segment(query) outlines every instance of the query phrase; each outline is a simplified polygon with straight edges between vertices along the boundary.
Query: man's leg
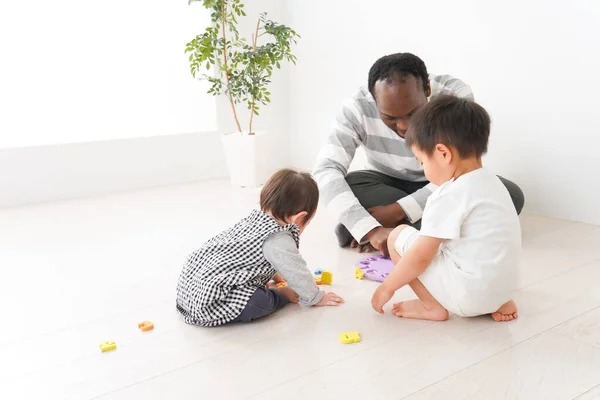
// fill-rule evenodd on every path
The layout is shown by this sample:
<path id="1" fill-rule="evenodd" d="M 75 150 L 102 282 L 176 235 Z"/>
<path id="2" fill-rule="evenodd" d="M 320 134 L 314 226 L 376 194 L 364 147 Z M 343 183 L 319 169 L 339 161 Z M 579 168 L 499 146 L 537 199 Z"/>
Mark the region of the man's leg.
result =
<path id="1" fill-rule="evenodd" d="M 288 299 L 277 290 L 274 289 L 258 288 L 248 302 L 248 303 L 240 315 L 231 322 L 247 322 L 264 317 L 282 308 L 289 303 Z"/>
<path id="2" fill-rule="evenodd" d="M 525 199 L 524 200 L 524 195 L 522 191 L 519 186 L 512 182 L 498 175 L 499 178 L 506 187 L 510 195 L 518 215 L 520 214 L 523 208 Z"/>
<path id="3" fill-rule="evenodd" d="M 424 186 L 427 182 L 409 182 L 400 180 L 375 171 L 356 171 L 348 174 L 346 180 L 356 198 L 362 206 L 366 209 L 377 206 L 382 206 L 392 204 L 402 198 L 405 197 Z M 336 227 L 335 232 L 338 239 L 338 244 L 342 247 L 349 245 L 353 238 L 344 225 L 338 224 Z"/>

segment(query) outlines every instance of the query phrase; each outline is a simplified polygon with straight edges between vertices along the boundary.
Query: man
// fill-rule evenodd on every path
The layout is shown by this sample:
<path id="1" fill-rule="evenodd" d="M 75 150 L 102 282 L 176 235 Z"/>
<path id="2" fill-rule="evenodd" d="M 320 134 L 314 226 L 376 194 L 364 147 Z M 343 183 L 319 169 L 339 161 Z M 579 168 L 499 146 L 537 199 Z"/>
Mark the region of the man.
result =
<path id="1" fill-rule="evenodd" d="M 371 68 L 367 87 L 362 87 L 354 97 L 344 103 L 342 111 L 337 117 L 336 128 L 319 154 L 314 174 L 322 193 L 323 201 L 339 222 L 336 231 L 339 245 L 343 247 L 349 244 L 360 252 L 369 252 L 376 249 L 387 255 L 387 239 L 392 230 L 402 223 L 418 226 L 428 197 L 437 186 L 426 181 L 422 167 L 403 140 L 410 123 L 410 117 L 431 98 L 439 94 L 451 94 L 461 97 L 473 99 L 471 88 L 463 82 L 448 75 L 429 75 L 423 61 L 411 53 L 398 53 L 380 58 Z M 505 179 L 500 178 L 509 191 L 517 212 L 521 212 L 524 202 L 523 193 L 517 185 Z M 366 170 L 347 173 L 348 168 L 359 145 L 364 148 L 366 155 Z"/>

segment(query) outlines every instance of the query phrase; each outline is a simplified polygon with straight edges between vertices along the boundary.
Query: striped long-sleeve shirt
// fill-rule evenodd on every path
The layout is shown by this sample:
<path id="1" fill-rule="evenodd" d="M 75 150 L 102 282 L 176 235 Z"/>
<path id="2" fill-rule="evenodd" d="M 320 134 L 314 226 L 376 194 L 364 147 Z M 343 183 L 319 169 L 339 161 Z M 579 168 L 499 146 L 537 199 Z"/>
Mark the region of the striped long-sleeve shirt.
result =
<path id="1" fill-rule="evenodd" d="M 319 185 L 324 203 L 336 219 L 345 226 L 356 240 L 362 241 L 368 232 L 381 225 L 360 204 L 345 180 L 350 165 L 359 146 L 364 148 L 366 156 L 365 169 L 379 172 L 400 179 L 416 182 L 427 182 L 422 167 L 415 157 L 410 148 L 405 145 L 405 141 L 383 123 L 379 116 L 378 109 L 374 99 L 366 87 L 361 87 L 354 97 L 344 102 L 342 110 L 336 120 L 335 127 L 318 157 L 317 164 L 313 173 Z M 447 75 L 430 75 L 431 97 L 441 94 L 453 94 L 457 96 L 473 99 L 473 94 L 470 87 L 460 80 Z M 398 201 L 411 222 L 416 222 L 421 218 L 427 199 L 436 186 L 430 183 L 421 189 Z"/>

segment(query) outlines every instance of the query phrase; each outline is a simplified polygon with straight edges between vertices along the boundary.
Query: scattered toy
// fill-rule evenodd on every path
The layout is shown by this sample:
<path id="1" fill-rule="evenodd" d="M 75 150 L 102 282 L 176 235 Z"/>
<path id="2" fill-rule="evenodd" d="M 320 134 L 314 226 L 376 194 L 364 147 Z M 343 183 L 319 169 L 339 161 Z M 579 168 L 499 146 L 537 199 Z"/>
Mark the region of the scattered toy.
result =
<path id="1" fill-rule="evenodd" d="M 323 272 L 323 270 L 319 268 L 320 269 L 316 269 L 314 272 L 314 275 L 321 275 Z"/>
<path id="2" fill-rule="evenodd" d="M 107 342 L 100 343 L 100 345 L 99 346 L 102 352 L 106 352 L 108 351 L 115 350 L 116 348 L 116 342 L 112 341 L 105 341 Z"/>
<path id="3" fill-rule="evenodd" d="M 332 283 L 332 273 L 329 271 L 324 271 L 321 276 L 321 278 L 322 284 L 329 285 L 333 284 Z"/>
<path id="4" fill-rule="evenodd" d="M 154 329 L 154 324 L 150 321 L 145 321 L 138 323 L 138 327 L 140 330 L 145 332 Z"/>
<path id="5" fill-rule="evenodd" d="M 339 335 L 339 339 L 340 343 L 344 344 L 348 344 L 360 342 L 361 340 L 360 333 L 358 332 L 344 332 Z"/>
<path id="6" fill-rule="evenodd" d="M 394 265 L 391 259 L 387 257 L 381 256 L 373 256 L 360 260 L 356 265 L 357 268 L 361 269 L 367 279 L 376 281 L 383 282 L 388 275 L 393 271 Z"/>
<path id="7" fill-rule="evenodd" d="M 276 288 L 278 288 L 287 287 L 288 285 L 289 284 L 285 281 L 281 282 L 280 282 L 276 284 Z"/>
<path id="8" fill-rule="evenodd" d="M 363 279 L 365 275 L 361 269 L 360 267 L 356 267 L 355 272 L 355 278 L 362 280 Z"/>

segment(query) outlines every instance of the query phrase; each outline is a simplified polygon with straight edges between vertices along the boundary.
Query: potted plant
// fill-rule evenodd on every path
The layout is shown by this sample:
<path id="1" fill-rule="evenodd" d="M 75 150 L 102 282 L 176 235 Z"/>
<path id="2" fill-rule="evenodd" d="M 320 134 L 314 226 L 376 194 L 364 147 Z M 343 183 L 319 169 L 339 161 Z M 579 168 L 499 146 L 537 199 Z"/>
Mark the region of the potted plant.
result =
<path id="1" fill-rule="evenodd" d="M 226 159 L 230 174 L 232 184 L 240 186 L 257 186 L 263 183 L 271 172 L 267 164 L 269 154 L 261 154 L 261 149 L 268 148 L 269 134 L 265 132 L 255 132 L 253 125 L 255 115 L 259 115 L 260 107 L 271 102 L 268 87 L 274 68 L 281 68 L 281 61 L 290 61 L 295 64 L 296 58 L 291 52 L 291 47 L 300 36 L 289 27 L 268 20 L 265 12 L 260 15 L 250 42 L 239 35 L 238 28 L 238 18 L 246 16 L 243 5 L 240 0 L 190 0 L 190 2 L 202 2 L 204 7 L 211 11 L 211 25 L 186 45 L 186 53 L 189 53 L 190 71 L 194 78 L 208 81 L 210 85 L 208 93 L 217 96 L 222 95 L 228 98 L 238 132 L 224 134 L 223 139 Z M 250 113 L 247 129 L 243 129 L 235 107 L 241 103 L 245 104 Z M 210 73 L 212 67 L 215 73 Z"/>

